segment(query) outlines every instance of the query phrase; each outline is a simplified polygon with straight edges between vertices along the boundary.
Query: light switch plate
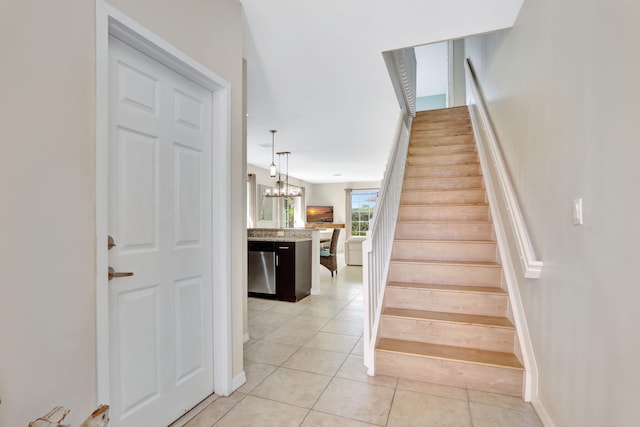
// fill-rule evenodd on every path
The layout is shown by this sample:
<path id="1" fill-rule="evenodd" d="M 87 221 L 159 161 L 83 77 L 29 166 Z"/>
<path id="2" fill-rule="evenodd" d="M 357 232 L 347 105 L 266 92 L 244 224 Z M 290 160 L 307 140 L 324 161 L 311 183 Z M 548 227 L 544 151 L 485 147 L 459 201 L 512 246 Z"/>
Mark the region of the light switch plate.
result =
<path id="1" fill-rule="evenodd" d="M 573 223 L 576 225 L 583 225 L 582 201 L 582 198 L 575 198 L 577 199 L 573 199 Z"/>

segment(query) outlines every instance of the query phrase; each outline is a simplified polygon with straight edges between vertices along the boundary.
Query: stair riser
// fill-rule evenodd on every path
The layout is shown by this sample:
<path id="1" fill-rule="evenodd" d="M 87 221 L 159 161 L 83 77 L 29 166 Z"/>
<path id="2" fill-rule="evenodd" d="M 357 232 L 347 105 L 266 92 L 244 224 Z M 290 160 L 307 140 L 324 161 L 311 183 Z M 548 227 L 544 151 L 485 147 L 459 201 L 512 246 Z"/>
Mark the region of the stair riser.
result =
<path id="1" fill-rule="evenodd" d="M 435 290 L 429 290 L 412 288 L 386 287 L 384 302 L 385 307 L 445 312 L 461 314 L 467 314 L 493 316 L 507 316 L 508 296 L 504 294 L 499 295 L 463 292 L 454 292 Z"/>
<path id="2" fill-rule="evenodd" d="M 488 206 L 450 206 L 445 205 L 441 206 L 400 206 L 398 219 L 402 221 L 488 221 L 490 217 Z"/>
<path id="3" fill-rule="evenodd" d="M 495 242 L 489 243 L 464 242 L 418 241 L 394 241 L 392 252 L 392 259 L 405 259 L 420 260 L 443 261 L 461 261 L 484 262 L 497 262 L 497 251 Z"/>
<path id="4" fill-rule="evenodd" d="M 402 191 L 400 204 L 404 205 L 420 205 L 443 204 L 476 204 L 485 203 L 485 189 L 479 189 L 471 190 L 467 189 L 459 190 L 431 191 L 422 191 L 418 190 L 408 191 Z"/>
<path id="5" fill-rule="evenodd" d="M 405 177 L 456 177 L 474 175 L 481 175 L 480 166 L 479 164 L 464 164 L 466 165 L 444 166 L 421 166 L 407 165 L 405 172 Z"/>
<path id="6" fill-rule="evenodd" d="M 389 281 L 409 283 L 431 283 L 447 285 L 490 286 L 500 287 L 501 279 L 502 269 L 498 267 L 473 266 L 463 265 L 431 264 L 407 263 L 395 261 L 391 261 L 389 272 Z"/>
<path id="7" fill-rule="evenodd" d="M 472 130 L 463 128 L 462 129 L 452 128 L 451 129 L 431 130 L 419 130 L 411 129 L 411 135 L 412 141 L 414 140 L 426 138 L 427 139 L 448 137 L 459 136 L 473 136 Z"/>
<path id="8" fill-rule="evenodd" d="M 410 156 L 407 160 L 407 165 L 414 166 L 440 166 L 461 165 L 474 163 L 478 163 L 478 158 L 475 152 L 470 153 L 452 154 L 433 156 Z"/>
<path id="9" fill-rule="evenodd" d="M 481 223 L 477 224 L 473 223 L 469 224 L 465 223 L 446 223 L 442 224 L 434 223 L 426 223 L 417 225 L 413 223 L 407 223 L 399 222 L 396 227 L 395 238 L 400 239 L 435 240 L 494 240 L 493 231 L 491 223 Z"/>
<path id="10" fill-rule="evenodd" d="M 379 333 L 381 338 L 389 338 L 428 343 L 503 352 L 513 352 L 515 334 L 513 329 L 492 327 L 480 325 L 474 325 L 418 319 L 414 319 L 386 316 L 382 315 Z"/>
<path id="11" fill-rule="evenodd" d="M 411 135 L 410 144 L 411 147 L 434 146 L 460 145 L 463 144 L 475 144 L 474 136 L 471 134 L 459 135 L 451 136 L 433 135 L 426 133 L 416 134 Z"/>
<path id="12" fill-rule="evenodd" d="M 455 120 L 450 120 L 446 121 L 434 122 L 422 124 L 413 124 L 411 129 L 412 133 L 416 131 L 419 132 L 431 132 L 448 131 L 455 130 L 465 132 L 471 132 L 473 131 L 471 123 L 468 119 L 459 119 Z"/>
<path id="13" fill-rule="evenodd" d="M 483 188 L 483 183 L 482 176 L 470 176 L 468 177 L 436 178 L 427 178 L 405 179 L 403 185 L 403 190 L 450 190 L 476 188 Z"/>
<path id="14" fill-rule="evenodd" d="M 519 397 L 522 395 L 524 372 L 518 369 L 504 368 L 458 361 L 426 357 L 376 350 L 375 361 L 375 375 L 384 375 L 398 377 L 427 382 L 477 390 Z"/>
<path id="15" fill-rule="evenodd" d="M 471 152 L 475 153 L 476 149 L 474 144 L 469 143 L 469 144 L 452 145 L 430 146 L 410 146 L 408 152 L 409 156 L 441 155 L 451 154 L 466 153 Z"/>

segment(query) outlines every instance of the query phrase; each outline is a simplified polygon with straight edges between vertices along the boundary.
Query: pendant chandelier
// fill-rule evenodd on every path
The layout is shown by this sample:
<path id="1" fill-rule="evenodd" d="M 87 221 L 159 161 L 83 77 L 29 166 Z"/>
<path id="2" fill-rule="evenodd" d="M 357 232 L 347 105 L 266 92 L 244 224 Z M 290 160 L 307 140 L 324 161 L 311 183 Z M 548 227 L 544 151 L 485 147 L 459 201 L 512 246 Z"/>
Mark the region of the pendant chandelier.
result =
<path id="1" fill-rule="evenodd" d="M 288 159 L 291 152 L 286 151 L 284 152 L 277 152 L 279 161 L 278 174 L 278 179 L 274 188 L 266 188 L 264 195 L 266 197 L 279 197 L 283 198 L 294 197 L 301 197 L 301 192 L 299 188 L 293 188 L 289 187 L 288 163 Z M 282 156 L 285 156 L 286 172 L 282 174 L 281 162 Z"/>
<path id="2" fill-rule="evenodd" d="M 269 169 L 270 173 L 270 177 L 274 178 L 276 175 L 276 166 L 274 160 L 274 147 L 275 145 L 274 140 L 275 134 L 278 130 L 270 130 L 270 131 L 272 135 L 272 161 Z"/>

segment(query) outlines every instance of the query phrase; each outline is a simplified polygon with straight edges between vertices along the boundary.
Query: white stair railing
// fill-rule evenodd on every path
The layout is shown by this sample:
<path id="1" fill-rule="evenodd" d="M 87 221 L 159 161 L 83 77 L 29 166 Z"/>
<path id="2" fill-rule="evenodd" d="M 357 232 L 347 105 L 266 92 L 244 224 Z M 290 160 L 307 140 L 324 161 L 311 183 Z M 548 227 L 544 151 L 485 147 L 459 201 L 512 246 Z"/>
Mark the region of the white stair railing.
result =
<path id="1" fill-rule="evenodd" d="M 409 140 L 409 131 L 412 119 L 406 115 L 400 115 L 398 122 L 395 142 L 388 161 L 381 189 L 367 237 L 363 244 L 364 330 L 364 362 L 370 376 L 375 374 L 374 362 L 375 348 L 378 326 L 380 319 L 389 266 L 399 207 Z"/>

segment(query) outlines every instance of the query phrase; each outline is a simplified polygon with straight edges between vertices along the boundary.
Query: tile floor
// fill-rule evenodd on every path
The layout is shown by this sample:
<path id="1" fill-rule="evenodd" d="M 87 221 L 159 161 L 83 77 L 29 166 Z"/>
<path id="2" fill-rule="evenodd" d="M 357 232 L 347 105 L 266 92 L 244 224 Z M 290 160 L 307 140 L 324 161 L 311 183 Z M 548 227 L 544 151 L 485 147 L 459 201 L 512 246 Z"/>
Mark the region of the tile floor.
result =
<path id="1" fill-rule="evenodd" d="M 363 365 L 362 318 L 362 267 L 346 266 L 342 259 L 337 277 L 332 278 L 327 270 L 321 268 L 321 295 L 310 296 L 297 304 L 250 298 L 248 304 L 250 341 L 245 344 L 245 370 L 247 382 L 229 397 L 220 397 L 188 423 L 186 427 L 293 426 L 403 426 L 496 426 L 513 427 L 542 425 L 531 406 L 519 399 L 488 393 L 383 376 L 369 377 Z"/>

